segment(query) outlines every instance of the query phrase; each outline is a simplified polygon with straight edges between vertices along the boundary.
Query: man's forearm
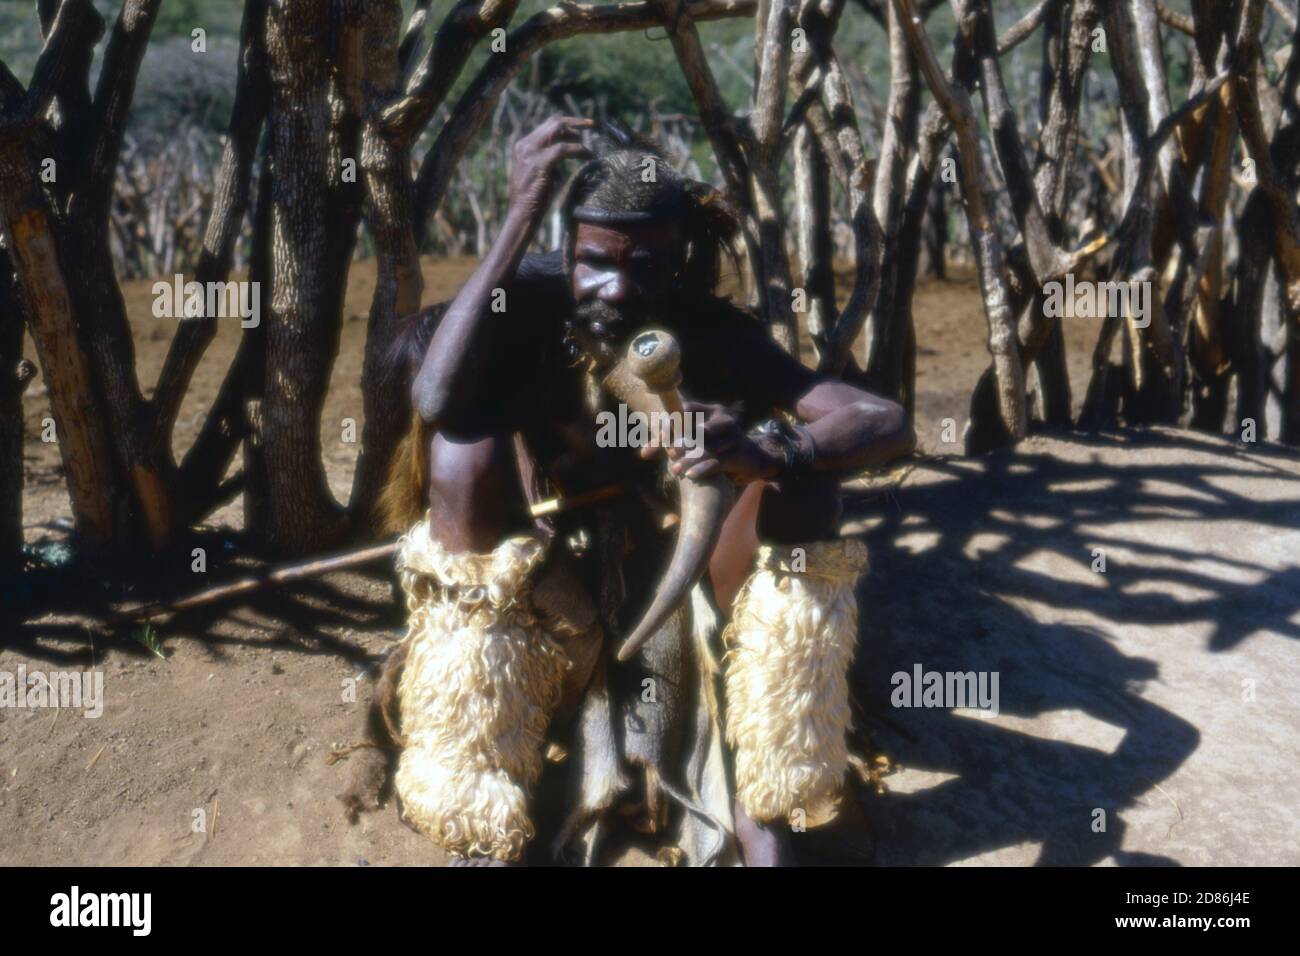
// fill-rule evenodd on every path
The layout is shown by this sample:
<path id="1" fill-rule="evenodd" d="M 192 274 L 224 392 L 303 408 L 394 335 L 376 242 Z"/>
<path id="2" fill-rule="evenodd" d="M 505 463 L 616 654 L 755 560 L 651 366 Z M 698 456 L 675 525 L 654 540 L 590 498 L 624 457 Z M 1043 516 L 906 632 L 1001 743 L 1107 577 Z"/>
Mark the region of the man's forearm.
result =
<path id="1" fill-rule="evenodd" d="M 855 403 L 835 410 L 804 426 L 815 448 L 811 469 L 820 472 L 851 473 L 886 463 L 911 452 L 915 446 L 914 432 L 901 408 L 892 404 Z"/>
<path id="2" fill-rule="evenodd" d="M 439 426 L 478 404 L 480 389 L 486 386 L 485 366 L 487 357 L 492 354 L 493 339 L 507 313 L 494 313 L 491 308 L 494 290 L 508 287 L 515 274 L 533 233 L 534 226 L 529 218 L 512 210 L 488 253 L 456 296 L 434 334 L 414 384 L 412 397 L 415 409 L 426 424 Z"/>
<path id="3" fill-rule="evenodd" d="M 905 410 L 897 403 L 839 381 L 823 380 L 812 387 L 797 401 L 794 411 L 803 422 L 800 439 L 805 445 L 810 439 L 814 449 L 811 467 L 816 472 L 851 473 L 886 463 L 911 452 L 915 446 L 915 435 Z"/>

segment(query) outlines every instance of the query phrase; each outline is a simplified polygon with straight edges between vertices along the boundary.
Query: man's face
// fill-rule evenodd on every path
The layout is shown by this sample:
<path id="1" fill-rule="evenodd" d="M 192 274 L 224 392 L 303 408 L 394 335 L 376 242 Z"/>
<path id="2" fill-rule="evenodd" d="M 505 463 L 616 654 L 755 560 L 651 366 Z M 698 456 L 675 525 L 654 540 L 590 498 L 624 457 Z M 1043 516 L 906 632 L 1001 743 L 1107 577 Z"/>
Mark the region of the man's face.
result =
<path id="1" fill-rule="evenodd" d="M 663 322 L 674 278 L 680 268 L 678 230 L 675 222 L 616 227 L 579 223 L 575 234 L 574 257 L 571 280 L 572 292 L 577 305 L 575 317 L 580 330 L 591 345 L 610 355 L 633 333 L 646 325 Z"/>

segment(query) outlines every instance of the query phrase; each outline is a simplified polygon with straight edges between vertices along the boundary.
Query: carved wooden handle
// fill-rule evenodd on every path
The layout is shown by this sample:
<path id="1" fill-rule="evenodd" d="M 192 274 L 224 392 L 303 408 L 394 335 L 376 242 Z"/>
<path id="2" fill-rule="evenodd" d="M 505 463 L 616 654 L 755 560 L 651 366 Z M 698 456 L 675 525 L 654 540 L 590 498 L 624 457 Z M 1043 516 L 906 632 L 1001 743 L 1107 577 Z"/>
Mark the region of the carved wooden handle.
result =
<path id="1" fill-rule="evenodd" d="M 681 354 L 680 347 L 673 334 L 661 329 L 648 329 L 637 334 L 628 346 L 627 361 L 629 370 L 643 381 L 648 390 L 660 396 L 666 411 L 673 413 L 682 413 L 682 400 L 677 388 L 681 380 L 680 366 Z"/>

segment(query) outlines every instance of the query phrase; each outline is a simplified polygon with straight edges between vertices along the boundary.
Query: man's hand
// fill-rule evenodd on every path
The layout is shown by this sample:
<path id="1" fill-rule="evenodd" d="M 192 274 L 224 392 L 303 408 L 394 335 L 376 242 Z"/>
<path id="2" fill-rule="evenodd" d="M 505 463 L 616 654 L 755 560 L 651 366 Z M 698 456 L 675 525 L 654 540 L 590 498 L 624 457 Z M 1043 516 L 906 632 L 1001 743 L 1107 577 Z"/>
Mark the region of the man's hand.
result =
<path id="1" fill-rule="evenodd" d="M 674 473 L 695 480 L 721 473 L 740 485 L 777 477 L 784 461 L 755 442 L 744 432 L 738 408 L 715 404 L 687 402 L 682 408 L 689 421 L 686 425 L 686 445 L 680 442 L 665 449 L 655 446 L 641 448 L 642 458 L 654 458 L 664 449 L 671 461 L 670 470 Z"/>
<path id="2" fill-rule="evenodd" d="M 510 211 L 535 227 L 544 216 L 549 206 L 557 178 L 559 164 L 566 158 L 589 158 L 590 152 L 579 140 L 580 130 L 594 125 L 592 120 L 575 117 L 559 116 L 550 118 L 517 142 L 514 147 L 510 180 Z"/>

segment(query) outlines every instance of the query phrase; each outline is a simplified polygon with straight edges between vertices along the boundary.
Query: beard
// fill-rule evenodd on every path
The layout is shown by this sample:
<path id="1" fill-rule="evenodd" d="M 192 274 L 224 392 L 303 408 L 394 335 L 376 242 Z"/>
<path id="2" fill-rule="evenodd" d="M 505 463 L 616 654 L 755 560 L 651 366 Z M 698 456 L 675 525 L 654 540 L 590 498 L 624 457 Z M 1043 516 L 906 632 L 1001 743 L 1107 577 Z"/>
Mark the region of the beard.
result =
<path id="1" fill-rule="evenodd" d="M 611 366 L 623 357 L 627 343 L 635 333 L 650 325 L 661 325 L 665 310 L 657 305 L 628 308 L 616 306 L 600 300 L 581 302 L 575 309 L 569 323 L 569 331 L 580 347 L 603 368 Z"/>

